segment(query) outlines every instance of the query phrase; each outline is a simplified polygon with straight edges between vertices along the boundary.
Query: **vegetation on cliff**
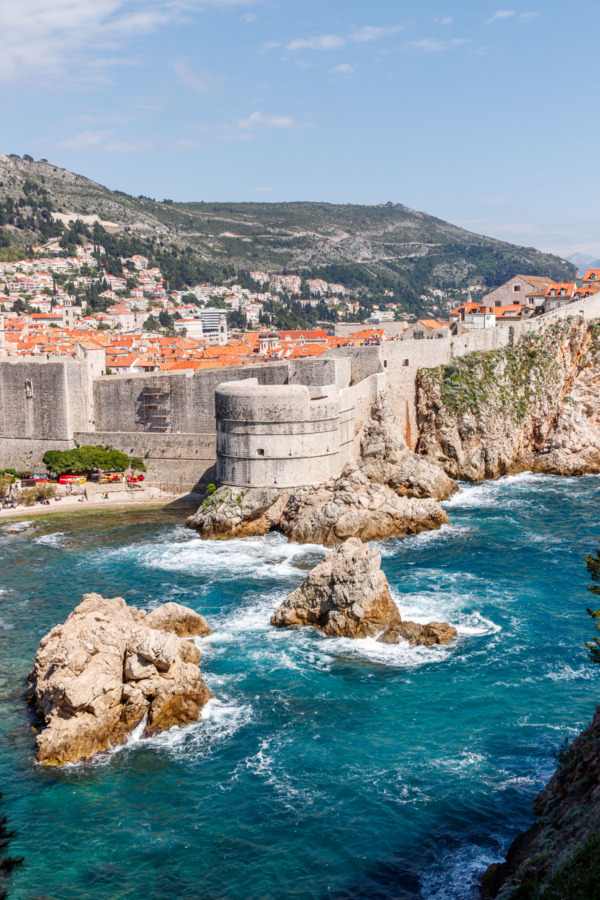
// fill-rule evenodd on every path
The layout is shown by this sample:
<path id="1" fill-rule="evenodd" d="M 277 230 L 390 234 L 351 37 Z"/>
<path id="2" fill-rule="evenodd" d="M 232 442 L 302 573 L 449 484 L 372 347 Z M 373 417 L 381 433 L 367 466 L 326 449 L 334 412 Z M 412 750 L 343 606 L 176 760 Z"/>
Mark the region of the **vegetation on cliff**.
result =
<path id="1" fill-rule="evenodd" d="M 420 382 L 424 387 L 429 380 L 440 385 L 442 399 L 447 412 L 457 418 L 468 411 L 476 415 L 485 410 L 495 409 L 503 416 L 508 416 L 516 423 L 520 422 L 531 408 L 540 401 L 556 399 L 556 391 L 561 383 L 556 364 L 561 345 L 571 330 L 571 323 L 563 320 L 552 323 L 542 332 L 531 332 L 523 336 L 518 342 L 493 351 L 471 353 L 455 359 L 448 365 L 419 371 Z"/>
<path id="2" fill-rule="evenodd" d="M 599 323 L 587 324 L 577 316 L 546 323 L 542 327 L 525 334 L 516 342 L 492 351 L 470 353 L 443 366 L 420 370 L 417 377 L 417 396 L 419 435 L 417 452 L 443 468 L 451 477 L 477 481 L 528 470 L 574 475 L 600 471 L 600 423 L 596 414 L 598 407 L 598 370 L 600 363 Z"/>

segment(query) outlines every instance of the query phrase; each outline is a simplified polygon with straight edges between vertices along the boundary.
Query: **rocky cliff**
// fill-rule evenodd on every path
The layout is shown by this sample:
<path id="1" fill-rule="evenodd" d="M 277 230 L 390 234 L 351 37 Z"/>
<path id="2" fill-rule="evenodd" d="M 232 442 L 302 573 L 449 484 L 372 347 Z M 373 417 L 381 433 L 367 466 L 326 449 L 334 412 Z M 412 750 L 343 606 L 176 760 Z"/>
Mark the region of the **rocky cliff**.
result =
<path id="1" fill-rule="evenodd" d="M 439 501 L 449 498 L 458 489 L 456 483 L 437 466 L 413 453 L 406 444 L 386 399 L 382 398 L 373 408 L 372 418 L 363 430 L 360 456 L 356 463 L 345 468 L 340 478 L 313 487 L 284 491 L 273 489 L 238 490 L 224 486 L 207 498 L 186 524 L 206 540 L 261 535 L 277 529 L 293 541 L 334 546 L 351 537 L 357 537 L 364 541 L 378 540 L 436 529 L 449 521 Z"/>
<path id="2" fill-rule="evenodd" d="M 596 711 L 591 725 L 574 740 L 570 747 L 563 747 L 559 755 L 559 765 L 552 779 L 534 801 L 534 811 L 539 818 L 530 829 L 512 843 L 504 863 L 492 865 L 485 873 L 482 885 L 483 897 L 511 900 L 592 900 L 600 895 L 600 708 Z"/>
<path id="3" fill-rule="evenodd" d="M 204 683 L 198 667 L 200 652 L 191 638 L 211 633 L 202 616 L 178 604 L 168 603 L 149 614 L 127 605 L 122 598 L 105 599 L 98 594 L 87 594 L 62 625 L 55 626 L 42 640 L 36 654 L 31 679 L 36 710 L 43 724 L 37 738 L 39 763 L 56 766 L 89 758 L 125 741 L 128 735 L 146 718 L 146 734 L 157 733 L 198 720 L 203 706 L 212 695 Z"/>
<path id="4" fill-rule="evenodd" d="M 495 351 L 470 354 L 438 368 L 420 370 L 417 382 L 419 437 L 416 452 L 442 468 L 451 477 L 474 482 L 528 470 L 563 475 L 577 475 L 600 472 L 600 323 L 571 318 L 549 324 L 544 331 L 523 336 L 517 343 Z"/>

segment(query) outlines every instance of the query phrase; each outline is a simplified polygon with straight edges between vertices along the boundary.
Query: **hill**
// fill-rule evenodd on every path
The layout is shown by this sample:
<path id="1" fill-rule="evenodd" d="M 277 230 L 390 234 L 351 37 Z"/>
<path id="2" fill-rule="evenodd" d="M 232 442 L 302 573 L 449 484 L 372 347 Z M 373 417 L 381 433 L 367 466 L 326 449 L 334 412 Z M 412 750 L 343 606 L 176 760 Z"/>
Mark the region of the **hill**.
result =
<path id="1" fill-rule="evenodd" d="M 287 271 L 338 282 L 376 297 L 390 291 L 407 310 L 420 311 L 420 297 L 427 288 L 458 289 L 480 282 L 490 289 L 518 273 L 546 275 L 559 280 L 576 277 L 576 266 L 553 255 L 474 234 L 430 215 L 391 203 L 375 206 L 341 205 L 304 202 L 276 203 L 174 203 L 112 190 L 47 162 L 0 154 L 0 247 L 7 253 L 61 234 L 68 219 L 81 218 L 88 233 L 107 233 L 114 253 L 143 252 L 157 260 L 178 259 L 177 266 L 166 266 L 174 288 L 191 278 L 214 282 L 259 268 L 271 272 Z"/>

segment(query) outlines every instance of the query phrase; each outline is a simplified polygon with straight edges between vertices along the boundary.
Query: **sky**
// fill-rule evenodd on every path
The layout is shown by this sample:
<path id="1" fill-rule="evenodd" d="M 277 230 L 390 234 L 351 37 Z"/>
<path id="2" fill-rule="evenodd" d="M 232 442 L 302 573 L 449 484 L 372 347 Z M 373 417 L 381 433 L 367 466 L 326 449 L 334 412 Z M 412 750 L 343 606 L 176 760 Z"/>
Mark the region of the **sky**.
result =
<path id="1" fill-rule="evenodd" d="M 600 0 L 506 0 L 505 8 L 495 0 L 264 0 L 0 0 L 0 151 L 43 158 L 121 191 L 180 201 L 319 201 L 368 204 L 396 201 L 480 233 L 564 255 L 577 251 L 600 257 L 600 183 L 597 167 L 600 120 L 597 114 L 598 71 L 596 37 L 600 30 Z"/>

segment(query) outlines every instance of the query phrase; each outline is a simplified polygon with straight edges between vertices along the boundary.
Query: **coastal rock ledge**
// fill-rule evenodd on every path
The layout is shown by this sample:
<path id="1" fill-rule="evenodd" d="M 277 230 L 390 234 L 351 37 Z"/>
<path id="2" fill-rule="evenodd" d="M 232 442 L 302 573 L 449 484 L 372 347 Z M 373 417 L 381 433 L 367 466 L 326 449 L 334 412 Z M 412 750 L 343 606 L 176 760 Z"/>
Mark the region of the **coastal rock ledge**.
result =
<path id="1" fill-rule="evenodd" d="M 200 652 L 191 638 L 210 634 L 211 630 L 202 616 L 176 603 L 167 603 L 148 614 L 126 604 L 120 597 L 109 599 L 94 593 L 87 594 L 62 625 L 57 625 L 41 640 L 31 677 L 35 707 L 44 724 L 37 738 L 38 749 L 37 760 L 44 765 L 59 766 L 90 758 L 124 742 L 129 734 L 145 720 L 145 737 L 199 720 L 203 706 L 213 696 L 205 685 L 199 670 Z"/>
<path id="2" fill-rule="evenodd" d="M 428 646 L 450 643 L 457 635 L 456 629 L 446 623 L 431 623 L 423 625 L 403 620 L 391 595 L 385 574 L 381 570 L 381 554 L 357 538 L 351 538 L 334 551 L 320 564 L 313 569 L 300 587 L 286 598 L 271 617 L 271 625 L 278 627 L 301 626 L 315 626 L 329 636 L 352 638 L 373 637 L 384 643 L 397 643 L 408 641 L 412 645 Z"/>

